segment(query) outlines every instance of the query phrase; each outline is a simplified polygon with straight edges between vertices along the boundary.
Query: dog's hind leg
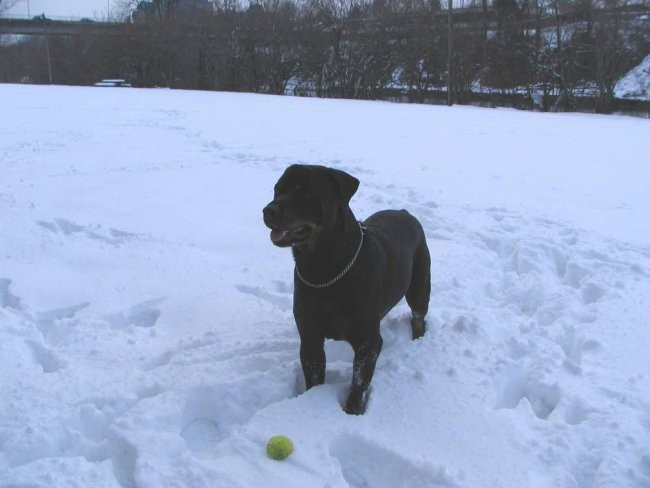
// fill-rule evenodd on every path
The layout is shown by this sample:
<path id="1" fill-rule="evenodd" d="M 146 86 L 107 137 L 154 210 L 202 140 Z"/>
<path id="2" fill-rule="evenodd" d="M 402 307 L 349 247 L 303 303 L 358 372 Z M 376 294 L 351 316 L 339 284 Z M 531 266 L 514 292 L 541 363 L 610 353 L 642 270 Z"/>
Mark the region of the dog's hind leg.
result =
<path id="1" fill-rule="evenodd" d="M 411 282 L 405 296 L 412 313 L 411 328 L 412 326 L 412 338 L 417 339 L 425 334 L 425 317 L 427 313 L 430 297 L 431 284 L 430 281 L 430 254 L 423 235 L 421 242 L 415 253 L 413 263 Z"/>

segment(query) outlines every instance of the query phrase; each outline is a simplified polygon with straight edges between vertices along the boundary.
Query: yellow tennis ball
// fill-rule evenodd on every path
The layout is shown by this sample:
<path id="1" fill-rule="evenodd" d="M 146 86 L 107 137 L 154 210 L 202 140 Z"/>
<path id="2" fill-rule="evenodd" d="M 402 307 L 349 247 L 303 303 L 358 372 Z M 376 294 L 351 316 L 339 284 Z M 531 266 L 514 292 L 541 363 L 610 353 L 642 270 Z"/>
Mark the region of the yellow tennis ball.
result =
<path id="1" fill-rule="evenodd" d="M 283 435 L 276 435 L 269 440 L 267 444 L 266 450 L 269 457 L 275 460 L 284 460 L 293 452 L 294 448 L 292 441 L 287 437 Z"/>

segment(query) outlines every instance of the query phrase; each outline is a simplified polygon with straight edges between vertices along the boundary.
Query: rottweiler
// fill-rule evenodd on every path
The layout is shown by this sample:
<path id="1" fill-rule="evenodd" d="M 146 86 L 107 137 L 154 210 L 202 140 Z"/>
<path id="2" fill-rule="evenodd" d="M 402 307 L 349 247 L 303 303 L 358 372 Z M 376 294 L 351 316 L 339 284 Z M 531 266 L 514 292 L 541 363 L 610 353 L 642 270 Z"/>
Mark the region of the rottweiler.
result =
<path id="1" fill-rule="evenodd" d="M 300 359 L 307 389 L 324 383 L 326 363 L 324 344 L 326 338 L 348 341 L 354 351 L 352 382 L 344 408 L 348 414 L 360 415 L 365 411 L 369 387 L 383 342 L 380 333 L 380 320 L 405 296 L 412 313 L 411 325 L 413 340 L 425 334 L 425 321 L 430 295 L 430 255 L 422 227 L 416 218 L 404 210 L 383 210 L 372 215 L 362 222 L 358 222 L 348 204 L 358 188 L 360 180 L 343 171 L 318 165 L 295 165 L 287 168 L 274 187 L 274 198 L 263 210 L 264 224 L 271 229 L 270 237 L 273 244 L 279 247 L 291 247 L 295 261 L 293 311 L 300 338 Z"/>

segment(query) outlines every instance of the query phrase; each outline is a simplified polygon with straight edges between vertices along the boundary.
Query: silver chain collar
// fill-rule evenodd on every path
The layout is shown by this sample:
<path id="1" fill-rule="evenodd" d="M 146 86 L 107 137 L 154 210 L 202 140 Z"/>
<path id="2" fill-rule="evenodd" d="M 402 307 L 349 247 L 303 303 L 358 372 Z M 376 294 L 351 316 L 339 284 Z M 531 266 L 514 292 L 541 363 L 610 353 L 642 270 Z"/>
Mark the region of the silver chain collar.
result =
<path id="1" fill-rule="evenodd" d="M 297 275 L 302 282 L 309 287 L 319 289 L 328 287 L 332 285 L 341 279 L 353 266 L 357 259 L 363 244 L 364 238 L 364 228 L 359 221 L 359 227 L 361 236 L 359 244 L 357 249 L 354 255 L 348 265 L 335 277 L 328 282 L 315 284 L 308 281 L 302 276 L 296 263 L 295 270 Z"/>

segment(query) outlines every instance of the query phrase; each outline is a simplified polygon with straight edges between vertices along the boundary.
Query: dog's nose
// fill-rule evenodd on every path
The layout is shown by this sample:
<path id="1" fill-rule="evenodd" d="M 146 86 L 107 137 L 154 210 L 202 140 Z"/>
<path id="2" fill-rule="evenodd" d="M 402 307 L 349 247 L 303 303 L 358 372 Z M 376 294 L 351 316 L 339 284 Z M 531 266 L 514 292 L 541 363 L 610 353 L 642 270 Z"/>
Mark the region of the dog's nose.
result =
<path id="1" fill-rule="evenodd" d="M 280 214 L 280 208 L 278 204 L 274 202 L 270 202 L 263 210 L 263 215 L 265 222 L 270 222 L 274 221 L 279 218 Z"/>

